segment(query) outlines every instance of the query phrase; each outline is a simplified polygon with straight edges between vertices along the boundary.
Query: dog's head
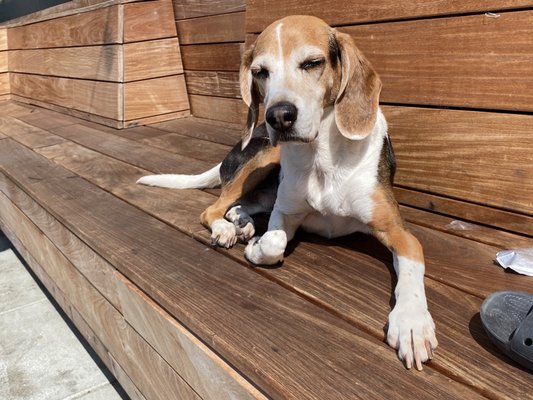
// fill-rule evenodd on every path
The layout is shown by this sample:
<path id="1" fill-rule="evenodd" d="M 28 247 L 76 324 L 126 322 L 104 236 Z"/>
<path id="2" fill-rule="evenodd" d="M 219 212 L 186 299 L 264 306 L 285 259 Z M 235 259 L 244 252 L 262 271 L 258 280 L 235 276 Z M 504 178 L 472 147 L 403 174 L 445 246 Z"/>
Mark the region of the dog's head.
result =
<path id="1" fill-rule="evenodd" d="M 342 135 L 353 140 L 362 139 L 371 132 L 375 123 L 381 86 L 381 81 L 366 58 L 360 52 L 349 35 L 337 31 L 318 18 L 309 16 L 290 16 L 275 22 L 264 30 L 253 45 L 243 55 L 240 72 L 241 95 L 249 108 L 247 126 L 243 141 L 243 148 L 247 145 L 258 119 L 259 104 L 264 102 L 266 124 L 271 142 L 276 145 L 278 141 L 293 141 L 310 142 L 316 139 L 325 107 L 334 106 L 336 124 Z"/>

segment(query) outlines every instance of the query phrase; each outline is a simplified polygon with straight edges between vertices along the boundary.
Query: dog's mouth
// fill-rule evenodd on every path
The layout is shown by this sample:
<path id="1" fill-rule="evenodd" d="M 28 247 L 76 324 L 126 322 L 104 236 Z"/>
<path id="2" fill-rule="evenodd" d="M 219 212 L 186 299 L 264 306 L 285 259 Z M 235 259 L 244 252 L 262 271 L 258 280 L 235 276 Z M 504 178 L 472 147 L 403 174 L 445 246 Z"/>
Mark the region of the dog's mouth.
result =
<path id="1" fill-rule="evenodd" d="M 311 135 L 307 135 L 303 136 L 291 130 L 280 132 L 273 129 L 268 129 L 269 137 L 271 144 L 275 147 L 281 142 L 291 142 L 308 143 L 312 142 L 316 138 L 317 134 Z"/>

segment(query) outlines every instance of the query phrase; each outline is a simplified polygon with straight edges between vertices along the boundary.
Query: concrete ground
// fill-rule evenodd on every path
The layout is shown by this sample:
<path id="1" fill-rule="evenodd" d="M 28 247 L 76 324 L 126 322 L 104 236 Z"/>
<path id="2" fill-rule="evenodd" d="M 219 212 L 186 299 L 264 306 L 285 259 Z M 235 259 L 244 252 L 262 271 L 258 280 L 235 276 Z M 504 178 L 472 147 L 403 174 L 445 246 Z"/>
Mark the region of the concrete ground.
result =
<path id="1" fill-rule="evenodd" d="M 92 400 L 116 400 L 128 398 L 118 383 L 105 367 L 44 289 L 36 281 L 5 236 L 0 231 L 0 400 L 71 400 L 75 399 Z"/>

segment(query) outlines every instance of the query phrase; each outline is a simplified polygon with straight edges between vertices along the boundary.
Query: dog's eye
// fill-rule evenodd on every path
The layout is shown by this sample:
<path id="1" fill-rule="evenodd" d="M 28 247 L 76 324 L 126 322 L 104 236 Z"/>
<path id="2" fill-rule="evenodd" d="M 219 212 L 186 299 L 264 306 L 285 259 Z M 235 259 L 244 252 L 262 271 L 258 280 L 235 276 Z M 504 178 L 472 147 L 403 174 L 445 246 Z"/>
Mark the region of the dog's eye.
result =
<path id="1" fill-rule="evenodd" d="M 265 79 L 269 77 L 269 72 L 266 68 L 262 67 L 257 69 L 252 70 L 252 75 L 256 78 L 261 79 Z"/>
<path id="2" fill-rule="evenodd" d="M 324 64 L 325 60 L 326 59 L 320 58 L 318 59 L 313 59 L 307 60 L 301 63 L 300 66 L 301 69 L 307 71 L 315 68 Z"/>

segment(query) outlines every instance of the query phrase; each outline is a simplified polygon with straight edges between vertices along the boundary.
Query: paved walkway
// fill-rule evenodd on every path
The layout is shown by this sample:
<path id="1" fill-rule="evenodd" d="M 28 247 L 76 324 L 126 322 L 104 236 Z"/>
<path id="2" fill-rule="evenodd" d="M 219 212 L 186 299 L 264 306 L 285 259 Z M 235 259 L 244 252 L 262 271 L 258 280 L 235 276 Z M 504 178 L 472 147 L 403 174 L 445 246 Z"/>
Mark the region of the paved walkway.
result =
<path id="1" fill-rule="evenodd" d="M 75 399 L 92 400 L 113 400 L 128 399 L 123 390 L 87 345 L 84 340 L 43 290 L 29 272 L 5 236 L 0 231 L 0 400 L 71 400 Z"/>

